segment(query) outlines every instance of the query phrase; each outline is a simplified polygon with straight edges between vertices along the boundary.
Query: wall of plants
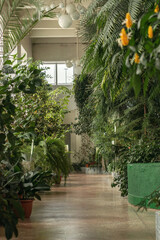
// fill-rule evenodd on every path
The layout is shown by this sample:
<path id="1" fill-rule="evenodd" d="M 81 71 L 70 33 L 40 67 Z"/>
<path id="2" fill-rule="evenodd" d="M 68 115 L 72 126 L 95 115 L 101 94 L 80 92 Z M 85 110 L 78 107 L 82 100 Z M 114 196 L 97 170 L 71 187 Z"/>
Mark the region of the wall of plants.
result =
<path id="1" fill-rule="evenodd" d="M 127 169 L 127 163 L 136 162 L 151 162 L 160 160 L 159 139 L 160 127 L 160 100 L 159 96 L 160 90 L 160 54 L 159 50 L 160 44 L 160 13 L 159 9 L 160 5 L 160 1 L 122 0 L 118 1 L 100 0 L 102 1 L 94 0 L 90 5 L 85 16 L 81 22 L 81 34 L 84 41 L 89 42 L 83 60 L 83 70 L 81 75 L 75 82 L 75 97 L 80 111 L 78 126 L 80 131 L 88 133 L 95 145 L 100 151 L 107 164 L 111 162 L 113 167 L 118 173 L 118 177 L 114 179 L 113 187 L 119 185 L 122 196 L 126 196 L 128 192 Z M 83 96 L 87 96 L 84 100 Z"/>
<path id="2" fill-rule="evenodd" d="M 40 199 L 39 191 L 48 191 L 53 183 L 59 183 L 62 176 L 66 179 L 70 170 L 70 162 L 67 154 L 65 150 L 65 144 L 64 139 L 65 133 L 70 130 L 63 125 L 64 116 L 67 112 L 67 107 L 71 92 L 65 87 L 54 89 L 45 81 L 46 76 L 43 68 L 39 62 L 34 62 L 30 59 L 24 61 L 23 57 L 18 59 L 15 54 L 12 59 L 4 62 L 2 70 L 0 70 L 0 173 L 0 202 L 2 207 L 0 211 L 0 223 L 5 229 L 6 238 L 10 239 L 14 233 L 18 237 L 18 232 L 17 228 L 18 218 L 24 218 L 24 212 L 21 205 L 21 200 L 31 200 L 35 198 Z"/>

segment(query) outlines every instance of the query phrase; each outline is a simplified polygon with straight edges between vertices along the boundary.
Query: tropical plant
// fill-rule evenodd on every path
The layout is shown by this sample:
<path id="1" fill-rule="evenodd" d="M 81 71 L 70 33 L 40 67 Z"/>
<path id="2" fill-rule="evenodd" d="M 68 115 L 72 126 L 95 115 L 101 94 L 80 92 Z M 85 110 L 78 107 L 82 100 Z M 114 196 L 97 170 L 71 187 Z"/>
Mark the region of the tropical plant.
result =
<path id="1" fill-rule="evenodd" d="M 28 199 L 32 199 L 36 198 L 39 200 L 41 200 L 41 198 L 38 192 L 43 191 L 48 191 L 50 190 L 50 186 L 48 184 L 48 179 L 50 179 L 52 175 L 50 171 L 42 171 L 42 170 L 37 168 L 33 171 L 29 171 L 23 174 L 20 179 L 18 186 L 19 191 L 18 193 L 20 197 L 20 199 L 24 199 L 24 200 Z"/>
<path id="2" fill-rule="evenodd" d="M 80 163 L 80 164 L 85 166 L 85 164 L 91 162 L 95 161 L 95 148 L 93 143 L 90 138 L 87 134 L 82 134 L 81 137 L 81 148 L 80 146 L 79 151 L 76 152 L 75 151 L 73 156 L 76 161 L 76 163 Z"/>
<path id="3" fill-rule="evenodd" d="M 17 126 L 21 126 L 25 133 L 26 140 L 27 142 L 27 132 L 30 132 L 30 135 L 28 136 L 28 140 L 33 139 L 37 145 L 38 142 L 44 139 L 48 136 L 51 136 L 60 138 L 64 138 L 65 134 L 70 129 L 64 125 L 63 122 L 66 113 L 68 112 L 67 107 L 71 93 L 71 91 L 64 87 L 60 87 L 54 90 L 52 88 L 47 82 L 43 81 L 42 85 L 37 90 L 35 94 L 23 94 L 15 96 L 14 101 L 16 104 L 16 120 L 13 128 L 17 128 Z M 45 74 L 40 67 L 39 63 L 37 63 L 37 74 L 39 70 L 39 77 L 43 76 L 45 79 Z"/>
<path id="4" fill-rule="evenodd" d="M 16 61 L 16 57 L 14 57 L 13 61 L 9 60 L 5 62 L 2 70 L 0 70 L 1 79 L 0 80 L 1 84 L 0 89 L 0 126 L 1 130 L 0 135 L 0 140 L 1 144 L 0 149 L 1 154 L 0 155 L 0 161 L 5 160 L 11 162 L 15 162 L 21 159 L 20 146 L 22 144 L 22 140 L 28 137 L 33 130 L 33 123 L 30 118 L 24 120 L 16 124 L 18 120 L 16 117 L 17 104 L 14 100 L 18 94 L 34 94 L 37 90 L 42 84 L 44 77 L 40 70 L 38 70 L 37 65 L 29 61 L 23 62 L 21 58 L 17 64 Z"/>
<path id="5" fill-rule="evenodd" d="M 36 166 L 40 166 L 42 169 L 43 170 L 47 171 L 48 170 L 56 174 L 55 180 L 57 179 L 59 180 L 62 174 L 64 177 L 66 183 L 67 176 L 69 175 L 70 169 L 71 167 L 69 158 L 65 149 L 65 144 L 63 140 L 62 139 L 58 139 L 51 137 L 48 136 L 45 140 L 40 142 L 40 146 L 41 146 L 44 152 L 44 157 L 42 158 L 40 158 L 34 161 L 35 165 Z"/>
<path id="6" fill-rule="evenodd" d="M 152 193 L 147 196 L 145 196 L 143 200 L 136 206 L 138 206 L 138 210 L 142 209 L 140 210 L 144 211 L 142 210 L 147 210 L 148 207 L 149 209 L 152 203 L 152 206 L 157 206 L 155 207 L 159 209 L 160 205 L 160 186 L 158 186 Z"/>
<path id="7" fill-rule="evenodd" d="M 155 3 L 154 1 L 136 1 L 138 0 L 130 1 L 122 0 L 117 2 L 116 0 L 115 1 L 103 0 L 99 1 L 95 0 L 90 5 L 82 21 L 82 35 L 85 40 L 89 40 L 89 45 L 86 51 L 83 61 L 84 65 L 83 69 L 83 73 L 89 73 L 93 75 L 94 81 L 94 89 L 96 89 L 96 86 L 102 84 L 102 88 L 107 101 L 109 102 L 114 100 L 124 89 L 124 84 L 127 79 L 124 75 L 122 70 L 123 66 L 124 54 L 123 52 L 119 53 L 119 48 L 116 41 L 119 37 L 119 34 L 121 30 L 123 21 L 127 12 L 130 12 L 132 18 L 135 22 L 139 17 L 141 15 Z M 88 38 L 89 34 L 91 36 Z"/>
<path id="8" fill-rule="evenodd" d="M 19 177 L 21 173 L 19 168 L 15 165 L 13 166 L 7 162 L 3 161 L 0 164 L 0 207 L 1 205 L 0 212 L 0 226 L 4 227 L 5 231 L 5 235 L 8 240 L 12 238 L 13 234 L 17 237 L 18 235 L 17 225 L 18 223 L 18 219 L 17 214 L 22 220 L 24 217 L 24 213 L 20 203 L 19 204 L 17 191 L 18 187 Z M 15 213 L 16 211 L 17 215 Z"/>
<path id="9" fill-rule="evenodd" d="M 78 119 L 76 119 L 77 121 L 74 125 L 75 133 L 79 135 L 82 134 L 88 134 L 89 136 L 91 135 L 92 125 L 93 118 L 95 113 L 94 109 L 94 105 L 95 103 L 93 97 L 91 100 L 92 86 L 91 88 L 93 80 L 91 77 L 91 76 L 84 74 L 86 75 L 81 74 L 83 75 L 77 77 L 74 81 L 74 89 L 75 101 L 79 111 Z"/>
<path id="10" fill-rule="evenodd" d="M 20 1 L 14 0 L 10 1 L 6 0 L 1 0 L 0 3 L 0 16 L 1 14 L 0 23 L 1 27 L 0 34 L 1 43 L 3 47 L 3 54 L 9 56 L 10 54 L 13 50 L 24 37 L 28 34 L 38 21 L 39 21 L 44 17 L 54 17 L 55 13 L 51 12 L 57 7 L 50 8 L 46 10 L 42 7 L 44 3 L 40 0 L 18 0 Z"/>
<path id="11" fill-rule="evenodd" d="M 64 120 L 65 114 L 68 113 L 68 105 L 71 94 L 71 92 L 68 88 L 64 87 L 60 87 L 53 90 L 47 91 L 45 90 L 47 89 L 41 89 L 41 91 L 37 92 L 34 98 L 38 100 L 36 113 L 37 117 L 36 123 L 36 127 L 35 131 L 38 138 L 42 140 L 48 136 L 52 136 L 54 138 L 64 138 L 66 133 L 71 130 L 67 126 L 63 124 Z"/>
<path id="12" fill-rule="evenodd" d="M 84 38 L 89 40 L 89 44 L 86 50 L 83 61 L 84 65 L 82 75 L 87 74 L 91 74 L 93 81 L 91 88 L 92 88 L 90 99 L 96 103 L 94 107 L 95 113 L 92 120 L 91 129 L 91 136 L 95 146 L 99 148 L 103 157 L 107 163 L 114 163 L 114 159 L 118 160 L 116 166 L 118 173 L 112 186 L 119 186 L 122 196 L 126 196 L 128 192 L 127 163 L 134 162 L 147 162 L 158 161 L 154 154 L 158 154 L 159 128 L 159 105 L 159 82 L 159 68 L 157 68 L 159 59 L 159 53 L 158 49 L 159 43 L 159 13 L 154 11 L 158 8 L 159 1 L 142 1 L 98 1 L 94 0 L 90 5 L 82 22 L 82 34 Z M 125 28 L 125 35 L 123 30 L 122 23 L 125 18 L 125 24 L 132 22 L 132 30 Z M 121 49 L 116 41 L 119 37 L 121 32 L 120 40 L 126 45 Z M 152 25 L 154 38 L 149 38 L 149 26 Z M 132 35 L 126 35 L 132 31 Z M 148 143 L 148 137 L 151 137 Z M 138 52 L 138 56 L 134 53 Z M 139 146 L 136 142 L 140 142 Z"/>
<path id="13" fill-rule="evenodd" d="M 160 28 L 159 11 L 159 4 L 158 6 L 159 1 L 157 1 L 156 5 L 152 7 L 147 11 L 138 19 L 138 23 L 134 24 L 129 13 L 127 13 L 125 22 L 128 23 L 130 20 L 130 25 L 123 28 L 124 34 L 121 33 L 121 38 L 120 43 L 124 49 L 120 51 L 124 53 L 124 59 L 126 68 L 123 68 L 124 74 L 127 75 L 127 79 L 130 81 L 131 85 L 134 89 L 136 96 L 140 94 L 141 89 L 143 90 L 144 96 L 148 97 L 152 97 L 159 92 L 159 74 L 160 68 L 159 51 L 160 37 L 159 33 Z M 127 42 L 122 42 L 126 36 Z M 117 57 L 121 53 L 116 52 Z M 123 47 L 123 43 L 126 45 Z"/>

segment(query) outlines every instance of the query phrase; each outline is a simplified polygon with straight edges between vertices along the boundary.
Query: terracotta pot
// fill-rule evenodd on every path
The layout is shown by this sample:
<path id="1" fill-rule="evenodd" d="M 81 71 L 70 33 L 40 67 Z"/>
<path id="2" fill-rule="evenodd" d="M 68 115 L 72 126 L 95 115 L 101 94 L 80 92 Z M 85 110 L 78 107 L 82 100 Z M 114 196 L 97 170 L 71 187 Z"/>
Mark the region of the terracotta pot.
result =
<path id="1" fill-rule="evenodd" d="M 86 164 L 87 169 L 89 166 L 89 164 Z"/>
<path id="2" fill-rule="evenodd" d="M 23 210 L 24 208 L 25 218 L 30 218 L 32 211 L 33 201 L 35 200 L 31 199 L 28 199 L 30 200 L 20 200 Z"/>

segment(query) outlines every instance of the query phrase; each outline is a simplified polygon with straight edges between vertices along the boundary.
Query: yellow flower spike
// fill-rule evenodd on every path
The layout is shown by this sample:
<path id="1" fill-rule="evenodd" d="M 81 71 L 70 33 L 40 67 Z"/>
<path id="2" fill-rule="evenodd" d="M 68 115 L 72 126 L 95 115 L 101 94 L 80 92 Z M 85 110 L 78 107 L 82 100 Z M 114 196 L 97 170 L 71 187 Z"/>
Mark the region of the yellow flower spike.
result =
<path id="1" fill-rule="evenodd" d="M 152 26 L 149 26 L 148 31 L 148 36 L 151 40 L 153 37 L 153 30 Z"/>
<path id="2" fill-rule="evenodd" d="M 158 13 L 160 9 L 159 10 L 159 5 L 157 4 L 154 10 L 155 13 Z"/>
<path id="3" fill-rule="evenodd" d="M 126 32 L 124 28 L 121 30 L 120 36 L 122 45 L 125 46 L 127 46 L 129 44 L 129 40 Z"/>
<path id="4" fill-rule="evenodd" d="M 126 26 L 127 28 L 131 28 L 133 24 L 131 17 L 129 13 L 127 13 L 126 16 Z"/>
<path id="5" fill-rule="evenodd" d="M 139 56 L 136 52 L 135 55 L 134 60 L 137 65 L 140 61 Z"/>

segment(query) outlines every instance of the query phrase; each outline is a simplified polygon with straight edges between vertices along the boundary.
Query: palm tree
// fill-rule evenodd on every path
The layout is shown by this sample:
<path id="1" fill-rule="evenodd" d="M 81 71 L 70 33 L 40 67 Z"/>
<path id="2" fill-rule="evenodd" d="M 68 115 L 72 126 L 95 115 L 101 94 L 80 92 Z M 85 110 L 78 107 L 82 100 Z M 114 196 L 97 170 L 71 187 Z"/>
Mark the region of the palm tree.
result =
<path id="1" fill-rule="evenodd" d="M 120 51 L 117 41 L 120 32 L 122 28 L 122 23 L 128 11 L 131 15 L 132 19 L 136 22 L 140 17 L 144 13 L 153 6 L 154 7 L 155 1 L 131 0 L 93 0 L 87 10 L 87 12 L 81 22 L 81 28 L 80 32 L 84 41 L 88 43 L 85 54 L 83 58 L 83 69 L 79 81 L 86 81 L 82 77 L 86 74 L 90 74 L 93 80 L 92 89 L 92 95 L 91 99 L 95 99 L 95 103 L 94 108 L 96 112 L 96 117 L 93 118 L 92 127 L 94 142 L 98 141 L 105 150 L 106 138 L 110 144 L 113 137 L 107 129 L 113 122 L 117 123 L 118 127 L 116 134 L 117 141 L 122 139 L 122 135 L 125 141 L 131 140 L 133 143 L 142 137 L 147 124 L 151 131 L 154 139 L 155 135 L 155 132 L 159 117 L 154 117 L 158 112 L 155 107 L 155 98 L 151 100 L 146 100 L 141 92 L 139 97 L 136 100 L 133 92 L 130 88 L 130 83 L 127 74 L 123 74 L 123 66 L 126 49 L 124 48 Z M 143 113 L 145 104 L 147 107 L 147 115 Z"/>
<path id="2" fill-rule="evenodd" d="M 29 33 L 36 23 L 42 19 L 44 17 L 53 17 L 55 14 L 51 11 L 56 8 L 55 7 L 48 10 L 42 10 L 42 6 L 43 2 L 40 0 L 0 0 L 0 36 L 1 58 L 4 56 L 9 55 L 23 38 Z"/>
<path id="3" fill-rule="evenodd" d="M 124 21 L 126 13 L 130 12 L 132 18 L 135 22 L 139 17 L 139 16 L 156 2 L 153 0 L 149 1 L 137 0 L 93 0 L 89 7 L 88 6 L 87 12 L 81 22 L 81 33 L 82 37 L 85 42 L 89 42 L 83 61 L 84 65 L 83 72 L 86 73 L 91 73 L 95 76 L 95 80 L 99 85 L 103 79 L 102 89 L 104 89 L 104 94 L 106 93 L 106 89 L 110 88 L 109 93 L 113 96 L 119 93 L 123 88 L 123 83 L 125 79 L 122 75 L 122 67 L 124 56 L 124 52 L 118 53 L 119 48 L 116 41 L 119 37 L 119 34 L 122 28 L 122 22 Z M 116 56 L 114 60 L 112 56 Z"/>

